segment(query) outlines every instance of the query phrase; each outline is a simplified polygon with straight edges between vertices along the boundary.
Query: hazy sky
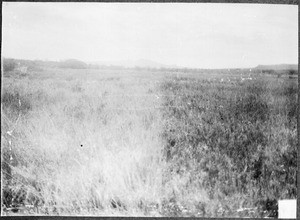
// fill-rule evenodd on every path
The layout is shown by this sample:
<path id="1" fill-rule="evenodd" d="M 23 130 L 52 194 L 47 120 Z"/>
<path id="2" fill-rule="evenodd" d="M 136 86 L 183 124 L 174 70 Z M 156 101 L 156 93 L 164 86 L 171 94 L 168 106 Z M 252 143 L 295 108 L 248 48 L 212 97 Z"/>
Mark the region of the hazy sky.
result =
<path id="1" fill-rule="evenodd" d="M 101 61 L 147 59 L 165 64 L 192 67 L 206 68 L 251 67 L 261 64 L 298 63 L 298 5 L 240 4 L 177 3 L 33 3 L 4 3 L 2 7 L 2 56 L 7 57 L 27 59 L 57 60 L 71 58 L 79 59 L 85 61 Z"/>

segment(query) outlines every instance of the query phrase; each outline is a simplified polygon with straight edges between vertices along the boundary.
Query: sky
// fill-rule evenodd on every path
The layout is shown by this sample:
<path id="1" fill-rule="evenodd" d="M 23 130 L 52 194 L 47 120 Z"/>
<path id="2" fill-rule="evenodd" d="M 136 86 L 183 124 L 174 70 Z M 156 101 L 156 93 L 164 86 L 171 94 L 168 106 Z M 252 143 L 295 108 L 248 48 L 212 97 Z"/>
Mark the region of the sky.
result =
<path id="1" fill-rule="evenodd" d="M 298 64 L 298 5 L 292 5 L 203 3 L 77 3 L 73 3 L 2 2 L 2 56 L 8 58 L 49 60 L 78 59 L 86 62 L 97 61 L 131 60 L 146 59 L 165 64 L 196 68 L 243 68 L 254 67 L 260 64 Z"/>

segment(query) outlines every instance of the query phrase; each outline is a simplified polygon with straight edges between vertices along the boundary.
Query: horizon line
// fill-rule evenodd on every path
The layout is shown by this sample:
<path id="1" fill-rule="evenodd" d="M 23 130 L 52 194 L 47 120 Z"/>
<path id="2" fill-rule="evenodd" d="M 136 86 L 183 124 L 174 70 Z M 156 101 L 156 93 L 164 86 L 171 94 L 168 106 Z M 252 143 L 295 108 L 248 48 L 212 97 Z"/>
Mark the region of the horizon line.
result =
<path id="1" fill-rule="evenodd" d="M 53 62 L 61 62 L 69 60 L 76 60 L 82 62 L 83 62 L 88 65 L 88 64 L 92 64 L 94 62 L 110 62 L 131 61 L 137 61 L 142 60 L 157 63 L 164 66 L 158 68 L 156 67 L 146 67 L 148 66 L 141 67 L 139 66 L 127 67 L 123 65 L 112 65 L 114 64 L 106 65 L 101 65 L 104 66 L 108 66 L 106 67 L 112 66 L 116 66 L 126 68 L 134 68 L 136 67 L 145 68 L 162 69 L 160 68 L 173 69 L 197 69 L 201 70 L 202 69 L 207 70 L 205 69 L 212 70 L 233 69 L 254 69 L 260 66 L 270 66 L 291 65 L 295 65 L 299 66 L 299 63 L 286 63 L 266 64 L 257 64 L 256 66 L 246 67 L 232 67 L 214 68 L 208 67 L 210 68 L 198 67 L 178 66 L 175 64 L 167 64 L 161 63 L 161 62 L 143 58 L 136 59 L 120 60 L 102 60 L 86 61 L 76 58 L 66 58 L 57 60 L 47 59 L 35 59 L 15 58 L 2 56 L 1 59 L 12 59 L 17 60 L 32 61 Z"/>

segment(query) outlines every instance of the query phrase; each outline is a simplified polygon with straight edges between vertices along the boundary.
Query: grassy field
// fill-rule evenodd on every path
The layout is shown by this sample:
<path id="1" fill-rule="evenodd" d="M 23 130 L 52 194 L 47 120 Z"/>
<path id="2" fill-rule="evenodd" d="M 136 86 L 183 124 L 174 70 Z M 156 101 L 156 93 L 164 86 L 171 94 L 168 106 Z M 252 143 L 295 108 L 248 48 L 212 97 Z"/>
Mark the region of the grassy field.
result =
<path id="1" fill-rule="evenodd" d="M 1 108 L 1 125 L 2 215 L 48 215 L 155 216 L 237 217 L 241 216 L 260 217 L 271 213 L 274 200 L 296 198 L 297 120 L 297 80 L 269 75 L 253 74 L 243 71 L 227 72 L 192 73 L 163 71 L 131 70 L 88 70 L 54 69 L 34 70 L 24 74 L 13 71 L 5 73 L 2 79 Z"/>

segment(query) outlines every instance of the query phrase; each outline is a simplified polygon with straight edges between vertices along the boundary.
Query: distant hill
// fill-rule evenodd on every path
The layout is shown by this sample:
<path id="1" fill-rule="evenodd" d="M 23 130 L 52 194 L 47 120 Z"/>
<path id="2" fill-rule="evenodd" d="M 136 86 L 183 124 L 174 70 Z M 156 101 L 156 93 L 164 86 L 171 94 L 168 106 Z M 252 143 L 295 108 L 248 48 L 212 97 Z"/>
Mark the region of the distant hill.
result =
<path id="1" fill-rule="evenodd" d="M 89 63 L 93 65 L 106 66 L 117 66 L 129 68 L 139 67 L 142 68 L 158 68 L 156 69 L 163 68 L 175 68 L 178 66 L 174 66 L 162 64 L 157 62 L 145 59 L 141 59 L 137 60 L 129 60 L 111 61 L 96 61 Z"/>
<path id="2" fill-rule="evenodd" d="M 157 69 L 164 68 L 180 68 L 176 66 L 167 65 L 156 62 L 149 60 L 144 59 L 134 60 L 110 61 L 99 61 L 91 62 L 87 63 L 80 60 L 74 59 L 69 59 L 57 61 L 30 60 L 17 59 L 9 58 L 3 58 L 4 68 L 5 71 L 10 71 L 18 67 L 22 66 L 27 67 L 31 70 L 35 69 L 48 68 L 64 68 L 77 69 L 98 68 L 105 67 L 112 68 L 153 68 Z"/>
<path id="3" fill-rule="evenodd" d="M 296 64 L 279 64 L 277 65 L 259 65 L 254 69 L 263 70 L 298 70 L 298 65 Z"/>
<path id="4" fill-rule="evenodd" d="M 69 60 L 60 61 L 59 63 L 59 67 L 64 68 L 80 69 L 85 69 L 89 66 L 87 64 L 82 61 L 74 59 L 67 59 Z"/>

